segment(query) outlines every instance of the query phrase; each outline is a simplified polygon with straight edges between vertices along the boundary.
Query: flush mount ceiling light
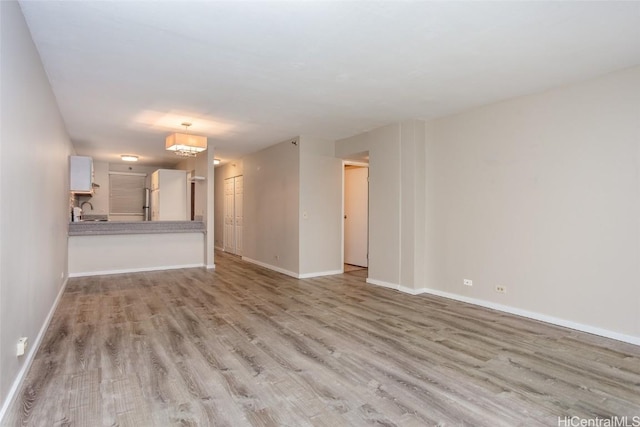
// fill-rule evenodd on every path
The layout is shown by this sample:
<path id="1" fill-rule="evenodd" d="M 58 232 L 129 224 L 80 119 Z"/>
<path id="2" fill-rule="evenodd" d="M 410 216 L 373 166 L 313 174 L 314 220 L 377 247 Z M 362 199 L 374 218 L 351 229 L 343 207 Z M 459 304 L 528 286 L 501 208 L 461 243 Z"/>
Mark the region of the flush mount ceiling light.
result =
<path id="1" fill-rule="evenodd" d="M 215 165 L 219 165 L 221 162 L 221 160 L 217 158 L 216 157 L 213 161 L 214 166 Z"/>
<path id="2" fill-rule="evenodd" d="M 192 124 L 188 122 L 181 123 L 185 128 L 185 133 L 174 133 L 166 137 L 166 150 L 173 151 L 179 156 L 188 157 L 194 157 L 199 153 L 207 149 L 207 137 L 190 134 L 188 133 L 188 129 Z"/>
<path id="3" fill-rule="evenodd" d="M 138 156 L 134 155 L 124 154 L 120 156 L 123 161 L 134 162 L 138 161 Z"/>

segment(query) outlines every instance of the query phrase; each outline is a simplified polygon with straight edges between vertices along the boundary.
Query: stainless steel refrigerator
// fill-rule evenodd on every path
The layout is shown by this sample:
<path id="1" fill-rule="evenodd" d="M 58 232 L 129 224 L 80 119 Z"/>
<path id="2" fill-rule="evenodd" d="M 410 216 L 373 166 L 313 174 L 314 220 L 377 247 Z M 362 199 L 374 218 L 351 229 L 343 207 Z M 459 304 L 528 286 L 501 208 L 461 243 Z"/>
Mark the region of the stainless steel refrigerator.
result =
<path id="1" fill-rule="evenodd" d="M 144 192 L 144 204 L 142 208 L 143 208 L 143 221 L 150 221 L 151 219 L 150 206 L 150 189 L 145 187 Z"/>

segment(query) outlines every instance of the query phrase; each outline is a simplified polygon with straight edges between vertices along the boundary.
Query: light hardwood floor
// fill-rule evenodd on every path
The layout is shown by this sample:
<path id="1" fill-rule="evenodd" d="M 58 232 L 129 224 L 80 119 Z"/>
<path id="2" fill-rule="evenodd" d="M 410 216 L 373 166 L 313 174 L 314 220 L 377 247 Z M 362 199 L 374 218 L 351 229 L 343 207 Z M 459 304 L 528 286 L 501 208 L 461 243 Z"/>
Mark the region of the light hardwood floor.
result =
<path id="1" fill-rule="evenodd" d="M 558 426 L 558 417 L 607 418 L 614 416 L 640 416 L 640 351 L 639 347 L 432 296 L 412 296 L 363 283 L 366 270 L 316 279 L 296 280 L 248 263 L 221 252 L 216 255 L 217 270 L 191 269 L 71 279 L 18 398 L 6 418 L 6 425 L 61 426 L 356 426 L 374 424 L 385 426 L 463 426 Z"/>

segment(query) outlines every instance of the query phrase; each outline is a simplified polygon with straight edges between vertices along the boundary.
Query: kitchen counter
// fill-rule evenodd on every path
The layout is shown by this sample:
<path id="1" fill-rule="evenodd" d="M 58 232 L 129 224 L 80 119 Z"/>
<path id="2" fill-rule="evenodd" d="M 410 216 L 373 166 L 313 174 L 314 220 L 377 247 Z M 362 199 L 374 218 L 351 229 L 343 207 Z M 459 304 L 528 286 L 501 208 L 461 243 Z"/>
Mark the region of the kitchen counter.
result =
<path id="1" fill-rule="evenodd" d="M 112 221 L 82 221 L 78 222 L 69 222 L 68 236 L 120 235 L 125 234 L 147 234 L 170 233 L 206 233 L 206 228 L 204 222 L 200 221 L 138 221 L 134 222 Z"/>
<path id="2" fill-rule="evenodd" d="M 132 222 L 110 221 L 86 221 L 69 223 L 68 254 L 69 277 L 123 273 L 181 268 L 201 267 L 205 265 L 206 228 L 202 221 L 142 221 Z"/>

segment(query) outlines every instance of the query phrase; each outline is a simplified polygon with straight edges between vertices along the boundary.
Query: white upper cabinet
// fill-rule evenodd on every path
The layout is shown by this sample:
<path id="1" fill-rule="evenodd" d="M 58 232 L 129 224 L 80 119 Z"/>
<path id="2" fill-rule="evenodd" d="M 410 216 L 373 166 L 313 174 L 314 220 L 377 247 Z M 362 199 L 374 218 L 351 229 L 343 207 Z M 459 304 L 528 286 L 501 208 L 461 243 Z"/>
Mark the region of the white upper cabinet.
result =
<path id="1" fill-rule="evenodd" d="M 70 191 L 79 194 L 93 194 L 93 181 L 94 177 L 93 166 L 93 162 L 91 157 L 83 156 L 70 156 Z"/>

